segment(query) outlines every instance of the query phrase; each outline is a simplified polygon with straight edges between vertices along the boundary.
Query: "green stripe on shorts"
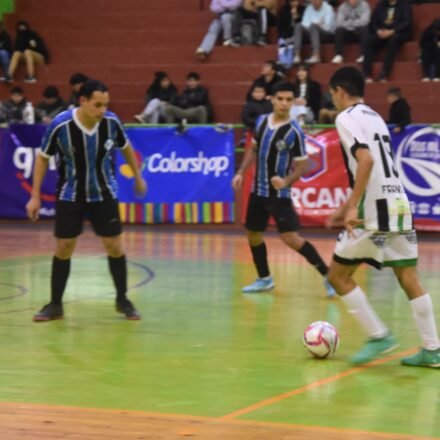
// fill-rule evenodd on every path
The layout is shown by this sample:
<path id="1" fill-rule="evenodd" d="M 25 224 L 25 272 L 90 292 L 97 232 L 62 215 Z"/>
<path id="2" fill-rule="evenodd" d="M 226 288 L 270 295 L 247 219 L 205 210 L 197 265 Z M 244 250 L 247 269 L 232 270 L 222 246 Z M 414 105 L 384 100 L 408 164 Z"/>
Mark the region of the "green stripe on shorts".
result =
<path id="1" fill-rule="evenodd" d="M 417 265 L 418 258 L 413 258 L 415 259 L 396 260 L 392 261 L 387 261 L 383 262 L 383 266 L 386 267 L 412 267 Z"/>

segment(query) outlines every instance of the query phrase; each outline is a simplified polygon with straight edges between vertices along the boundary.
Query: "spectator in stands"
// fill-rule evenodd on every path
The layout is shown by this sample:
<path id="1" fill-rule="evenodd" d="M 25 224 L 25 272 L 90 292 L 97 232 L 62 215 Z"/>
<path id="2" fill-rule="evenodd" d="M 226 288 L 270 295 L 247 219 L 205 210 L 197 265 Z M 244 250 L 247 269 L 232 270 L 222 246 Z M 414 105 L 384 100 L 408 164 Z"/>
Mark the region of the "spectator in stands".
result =
<path id="1" fill-rule="evenodd" d="M 256 23 L 257 34 L 256 44 L 263 46 L 267 44 L 267 37 L 268 27 L 276 25 L 276 10 L 277 4 L 276 0 L 243 0 L 242 6 L 237 9 L 234 15 L 233 34 L 233 41 L 231 45 L 237 46 L 241 44 L 241 28 L 243 21 L 248 20 Z"/>
<path id="2" fill-rule="evenodd" d="M 285 2 L 278 12 L 277 18 L 278 38 L 278 61 L 287 68 L 290 68 L 294 57 L 294 32 L 295 26 L 301 23 L 305 7 L 300 0 L 285 0 Z"/>
<path id="3" fill-rule="evenodd" d="M 35 64 L 47 64 L 49 61 L 49 54 L 44 41 L 38 33 L 30 28 L 28 23 L 25 21 L 19 21 L 16 26 L 17 32 L 13 51 L 9 67 L 9 71 L 5 81 L 9 82 L 12 81 L 18 65 L 21 61 L 25 61 L 27 74 L 24 81 L 28 83 L 36 83 L 35 70 Z"/>
<path id="4" fill-rule="evenodd" d="M 215 18 L 211 23 L 207 33 L 196 51 L 196 55 L 201 59 L 205 59 L 210 54 L 214 47 L 220 34 L 222 33 L 223 39 L 223 45 L 228 46 L 232 45 L 233 42 L 232 37 L 232 28 L 234 13 L 242 4 L 242 0 L 211 0 L 210 9 L 215 14 Z"/>
<path id="5" fill-rule="evenodd" d="M 343 62 L 343 46 L 345 42 L 350 43 L 359 42 L 361 43 L 361 47 L 365 45 L 366 40 L 368 37 L 368 25 L 370 21 L 371 11 L 369 4 L 366 0 L 345 0 L 339 7 L 336 15 L 335 46 L 335 55 L 332 61 L 332 63 L 338 64 Z"/>
<path id="6" fill-rule="evenodd" d="M 201 79 L 199 74 L 195 72 L 190 72 L 187 76 L 187 85 L 183 92 L 177 99 L 175 105 L 168 103 L 165 104 L 164 110 L 165 122 L 168 123 L 172 123 L 179 122 L 183 120 L 194 123 L 205 124 L 211 119 L 211 105 L 209 99 L 209 94 L 207 89 L 201 85 Z"/>
<path id="7" fill-rule="evenodd" d="M 366 82 L 372 82 L 371 74 L 374 54 L 376 54 L 380 48 L 385 48 L 385 56 L 383 66 L 377 80 L 382 81 L 387 81 L 387 77 L 390 75 L 397 52 L 400 46 L 411 38 L 412 13 L 409 0 L 380 0 L 375 6 L 370 24 L 370 34 L 364 43 L 363 52 L 364 56 L 363 67 L 363 71 L 366 78 Z"/>
<path id="8" fill-rule="evenodd" d="M 272 105 L 271 101 L 267 99 L 266 94 L 265 85 L 260 83 L 255 83 L 251 91 L 251 95 L 250 99 L 246 102 L 243 108 L 242 115 L 242 121 L 246 128 L 252 131 L 255 129 L 256 121 L 260 115 L 266 114 L 272 112 Z"/>
<path id="9" fill-rule="evenodd" d="M 263 66 L 261 71 L 261 75 L 255 79 L 252 85 L 247 94 L 246 100 L 251 100 L 251 94 L 253 89 L 257 84 L 261 85 L 261 84 L 265 87 L 266 95 L 266 99 L 269 99 L 272 95 L 272 91 L 274 86 L 283 79 L 283 73 L 279 72 L 277 63 L 272 60 L 268 60 Z"/>
<path id="10" fill-rule="evenodd" d="M 12 47 L 11 44 L 11 39 L 8 33 L 4 27 L 3 22 L 0 21 L 0 64 L 2 68 L 2 76 L 0 77 L 0 81 L 5 81 L 8 74 L 9 65 L 10 61 Z"/>
<path id="11" fill-rule="evenodd" d="M 311 41 L 312 50 L 312 54 L 305 62 L 312 64 L 321 62 L 320 47 L 321 42 L 329 42 L 333 41 L 335 26 L 335 14 L 333 8 L 328 3 L 323 0 L 310 0 L 310 4 L 306 8 L 300 25 L 295 27 L 294 43 L 296 50 L 296 54 L 293 62 L 298 65 L 301 61 L 300 51 L 302 47 L 303 39 L 307 42 Z"/>
<path id="12" fill-rule="evenodd" d="M 146 106 L 141 114 L 133 116 L 139 123 L 148 123 L 157 124 L 164 121 L 165 114 L 164 112 L 166 103 L 172 104 L 176 104 L 178 92 L 176 87 L 171 81 L 168 74 L 162 71 L 156 72 L 153 81 L 146 91 L 146 98 L 145 96 Z"/>
<path id="13" fill-rule="evenodd" d="M 4 124 L 19 123 L 25 123 L 25 118 L 24 111 L 29 101 L 27 100 L 21 87 L 16 86 L 10 89 L 10 98 L 0 104 L 0 122 Z"/>
<path id="14" fill-rule="evenodd" d="M 331 97 L 330 92 L 325 92 L 322 97 L 321 108 L 319 111 L 319 115 L 318 124 L 334 124 L 338 112 L 335 106 Z"/>
<path id="15" fill-rule="evenodd" d="M 390 105 L 389 113 L 389 117 L 387 123 L 395 125 L 395 126 L 392 130 L 395 134 L 401 133 L 404 128 L 411 123 L 411 113 L 409 104 L 406 100 L 402 95 L 401 89 L 397 87 L 391 87 L 387 92 L 387 100 Z"/>
<path id="16" fill-rule="evenodd" d="M 54 86 L 47 86 L 43 93 L 43 99 L 36 105 L 35 110 L 35 116 L 36 122 L 40 122 L 45 124 L 49 124 L 54 118 L 57 115 L 63 111 L 66 110 L 67 106 L 65 102 L 62 98 L 59 93 L 59 89 Z"/>
<path id="17" fill-rule="evenodd" d="M 437 17 L 423 32 L 420 39 L 421 59 L 422 63 L 423 75 L 422 81 L 430 81 L 432 77 L 434 81 L 440 81 L 440 17 Z"/>
<path id="18" fill-rule="evenodd" d="M 70 109 L 79 106 L 79 92 L 83 84 L 89 79 L 88 76 L 82 73 L 74 73 L 70 78 L 69 83 L 71 87 L 71 95 L 68 101 L 68 108 Z"/>
<path id="19" fill-rule="evenodd" d="M 309 66 L 303 64 L 298 67 L 296 74 L 296 80 L 294 84 L 295 105 L 300 106 L 306 106 L 307 114 L 305 120 L 306 123 L 311 123 L 318 120 L 318 118 L 321 100 L 321 88 L 320 84 L 312 79 L 310 73 Z"/>

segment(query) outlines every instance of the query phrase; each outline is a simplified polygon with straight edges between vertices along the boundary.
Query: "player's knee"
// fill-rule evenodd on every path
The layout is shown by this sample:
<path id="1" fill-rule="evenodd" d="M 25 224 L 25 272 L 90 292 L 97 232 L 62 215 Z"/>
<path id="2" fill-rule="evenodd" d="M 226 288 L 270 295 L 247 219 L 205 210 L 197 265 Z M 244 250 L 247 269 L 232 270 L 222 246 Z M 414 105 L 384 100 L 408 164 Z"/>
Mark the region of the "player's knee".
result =
<path id="1" fill-rule="evenodd" d="M 247 237 L 249 245 L 253 247 L 256 246 L 258 246 L 262 244 L 264 240 L 263 238 L 263 234 L 259 232 L 249 231 L 247 231 Z"/>
<path id="2" fill-rule="evenodd" d="M 56 256 L 61 259 L 65 259 L 70 258 L 74 250 L 75 244 L 75 240 L 60 240 L 57 242 L 56 251 Z"/>

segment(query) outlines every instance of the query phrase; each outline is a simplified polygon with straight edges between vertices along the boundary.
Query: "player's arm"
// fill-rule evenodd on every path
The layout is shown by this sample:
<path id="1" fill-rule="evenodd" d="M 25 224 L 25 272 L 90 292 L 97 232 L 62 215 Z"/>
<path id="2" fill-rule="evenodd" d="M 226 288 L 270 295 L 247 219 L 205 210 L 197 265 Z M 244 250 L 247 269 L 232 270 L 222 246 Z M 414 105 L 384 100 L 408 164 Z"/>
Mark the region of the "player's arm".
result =
<path id="1" fill-rule="evenodd" d="M 41 153 L 36 156 L 36 160 L 34 165 L 33 176 L 33 183 L 32 188 L 31 197 L 26 206 L 26 211 L 28 216 L 32 221 L 36 221 L 39 216 L 39 211 L 41 207 L 41 202 L 40 198 L 41 192 L 41 188 L 43 181 L 48 169 L 49 158 L 45 156 L 44 157 Z"/>
<path id="2" fill-rule="evenodd" d="M 307 170 L 307 158 L 302 159 L 295 159 L 295 166 L 292 172 L 290 172 L 287 176 L 283 178 L 279 176 L 273 176 L 271 179 L 271 183 L 275 189 L 279 190 L 283 188 L 288 187 L 298 180 L 304 175 Z"/>
<path id="3" fill-rule="evenodd" d="M 232 185 L 235 190 L 237 190 L 242 187 L 243 182 L 244 174 L 249 167 L 255 162 L 257 150 L 256 149 L 256 141 L 254 140 L 252 145 L 246 151 L 243 159 L 241 164 L 236 173 L 232 181 Z"/>
<path id="4" fill-rule="evenodd" d="M 136 193 L 143 197 L 147 191 L 147 184 L 143 177 L 139 168 L 137 162 L 134 150 L 131 144 L 128 141 L 124 148 L 121 149 L 121 152 L 125 160 L 129 166 L 134 176 L 135 182 L 135 189 Z"/>

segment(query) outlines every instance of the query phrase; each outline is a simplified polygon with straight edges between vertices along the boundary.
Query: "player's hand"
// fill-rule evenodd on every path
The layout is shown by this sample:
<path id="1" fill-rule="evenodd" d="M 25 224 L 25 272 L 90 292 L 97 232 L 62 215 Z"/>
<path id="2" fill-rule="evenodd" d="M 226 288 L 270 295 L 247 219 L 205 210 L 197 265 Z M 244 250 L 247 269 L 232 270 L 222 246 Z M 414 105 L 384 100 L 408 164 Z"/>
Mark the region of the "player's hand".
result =
<path id="1" fill-rule="evenodd" d="M 241 189 L 243 182 L 243 176 L 241 173 L 237 173 L 232 180 L 232 186 L 235 191 Z"/>
<path id="2" fill-rule="evenodd" d="M 37 221 L 39 217 L 39 212 L 41 207 L 41 203 L 40 199 L 36 197 L 32 197 L 28 202 L 26 205 L 26 211 L 28 216 L 31 221 Z"/>
<path id="3" fill-rule="evenodd" d="M 135 179 L 135 192 L 138 197 L 143 197 L 146 195 L 148 187 L 147 182 L 141 177 L 139 177 Z"/>
<path id="4" fill-rule="evenodd" d="M 272 185 L 275 189 L 280 190 L 286 187 L 287 185 L 287 183 L 284 178 L 282 178 L 279 176 L 273 176 L 270 180 L 270 181 Z"/>
<path id="5" fill-rule="evenodd" d="M 331 214 L 329 215 L 325 221 L 325 226 L 328 228 L 344 227 L 345 226 L 344 222 L 345 212 L 345 206 L 341 206 Z"/>
<path id="6" fill-rule="evenodd" d="M 351 235 L 353 231 L 353 229 L 359 226 L 363 223 L 363 220 L 358 218 L 358 211 L 357 207 L 352 206 L 354 207 L 348 207 L 345 215 L 344 222 L 345 229 L 346 229 L 349 235 Z"/>

